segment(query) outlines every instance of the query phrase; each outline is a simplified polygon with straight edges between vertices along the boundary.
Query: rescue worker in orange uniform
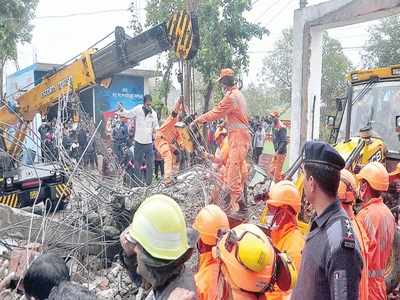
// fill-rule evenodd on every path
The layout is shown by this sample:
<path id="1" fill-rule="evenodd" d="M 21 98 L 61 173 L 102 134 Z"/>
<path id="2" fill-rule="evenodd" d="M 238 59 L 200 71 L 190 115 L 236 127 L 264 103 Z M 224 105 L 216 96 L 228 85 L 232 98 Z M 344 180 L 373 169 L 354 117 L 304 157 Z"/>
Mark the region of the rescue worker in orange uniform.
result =
<path id="1" fill-rule="evenodd" d="M 225 186 L 225 181 L 226 165 L 229 153 L 229 146 L 227 134 L 228 134 L 227 130 L 223 127 L 219 126 L 215 133 L 215 139 L 217 146 L 218 146 L 214 155 L 205 152 L 205 158 L 212 160 L 212 166 L 216 173 L 218 178 L 219 182 L 211 192 L 210 197 L 212 203 L 220 203 L 225 194 L 220 192 L 222 191 L 221 187 Z"/>
<path id="2" fill-rule="evenodd" d="M 270 230 L 272 243 L 280 252 L 284 252 L 292 259 L 298 272 L 300 268 L 302 248 L 304 247 L 305 239 L 298 227 L 297 222 L 297 215 L 300 211 L 301 205 L 300 195 L 295 185 L 292 182 L 284 180 L 274 185 L 269 192 L 269 199 L 267 199 L 266 203 L 268 207 L 268 212 L 266 225 Z M 268 293 L 267 299 L 279 300 L 288 299 L 290 294 L 289 292 L 282 292 L 276 286 L 273 292 Z"/>
<path id="3" fill-rule="evenodd" d="M 359 222 L 356 218 L 354 212 L 353 207 L 355 203 L 356 197 L 357 185 L 355 176 L 351 172 L 346 169 L 341 169 L 340 180 L 337 197 L 341 200 L 341 205 L 346 212 L 352 224 L 353 229 L 356 237 L 359 243 L 361 253 L 363 261 L 363 268 L 362 270 L 359 288 L 359 300 L 368 300 L 368 253 L 369 239 L 367 234 L 363 226 Z"/>
<path id="4" fill-rule="evenodd" d="M 214 155 L 211 154 L 207 154 L 207 158 L 211 160 L 213 163 L 213 168 L 222 175 L 221 180 L 226 170 L 226 165 L 228 157 L 229 151 L 229 145 L 227 136 L 228 132 L 224 127 L 220 126 L 216 129 L 216 131 L 214 136 L 217 146 L 217 148 Z"/>
<path id="5" fill-rule="evenodd" d="M 381 300 L 387 299 L 385 282 L 384 277 L 384 271 L 391 254 L 396 226 L 394 218 L 391 212 L 383 202 L 381 194 L 387 191 L 389 186 L 389 175 L 385 167 L 380 162 L 371 162 L 362 168 L 357 177 L 359 181 L 359 195 L 362 202 L 362 207 L 356 217 L 357 221 L 363 225 L 367 233 L 369 239 L 368 260 L 368 281 L 369 299 Z"/>
<path id="6" fill-rule="evenodd" d="M 165 121 L 161 127 L 157 130 L 155 138 L 155 145 L 156 149 L 160 154 L 164 162 L 164 179 L 167 184 L 171 183 L 171 176 L 177 172 L 177 165 L 175 153 L 176 151 L 175 143 L 179 143 L 179 134 L 175 126 L 178 121 L 178 114 L 182 111 L 183 107 L 183 100 L 181 96 L 177 101 L 174 109 L 169 117 Z"/>
<path id="7" fill-rule="evenodd" d="M 228 131 L 228 135 L 229 151 L 227 163 L 225 180 L 230 190 L 230 207 L 233 212 L 237 212 L 240 208 L 245 210 L 244 202 L 240 200 L 244 189 L 244 184 L 247 178 L 248 174 L 246 161 L 246 157 L 250 147 L 251 137 L 250 137 L 248 116 L 247 109 L 247 102 L 245 98 L 239 90 L 235 83 L 234 74 L 233 69 L 222 69 L 218 80 L 223 86 L 225 93 L 224 98 L 210 111 L 198 117 L 194 122 L 200 124 L 208 123 L 218 119 L 225 118 L 225 126 Z"/>
<path id="8" fill-rule="evenodd" d="M 288 142 L 287 135 L 287 129 L 282 123 L 279 118 L 280 114 L 278 112 L 274 112 L 269 115 L 272 117 L 273 127 L 272 132 L 272 136 L 275 153 L 273 159 L 271 163 L 271 167 L 270 172 L 273 177 L 275 182 L 279 182 L 282 178 L 282 171 L 286 156 L 287 152 L 287 146 Z"/>
<path id="9" fill-rule="evenodd" d="M 216 246 L 218 237 L 218 235 L 223 233 L 229 230 L 229 222 L 227 217 L 220 207 L 212 204 L 203 208 L 196 217 L 194 222 L 193 227 L 199 234 L 199 239 L 197 245 L 199 256 L 198 271 L 194 276 L 197 289 L 197 295 L 199 300 L 212 300 L 216 299 L 217 292 L 216 288 L 220 266 L 219 262 L 212 256 L 212 247 Z"/>
<path id="10" fill-rule="evenodd" d="M 297 276 L 296 268 L 286 254 L 280 252 L 275 249 L 268 238 L 262 230 L 253 224 L 241 224 L 227 232 L 218 242 L 217 246 L 213 248 L 213 256 L 217 259 L 220 264 L 220 271 L 216 289 L 217 293 L 216 300 L 263 300 L 270 299 L 267 292 L 271 290 L 275 283 L 283 290 L 288 290 L 294 286 Z"/>

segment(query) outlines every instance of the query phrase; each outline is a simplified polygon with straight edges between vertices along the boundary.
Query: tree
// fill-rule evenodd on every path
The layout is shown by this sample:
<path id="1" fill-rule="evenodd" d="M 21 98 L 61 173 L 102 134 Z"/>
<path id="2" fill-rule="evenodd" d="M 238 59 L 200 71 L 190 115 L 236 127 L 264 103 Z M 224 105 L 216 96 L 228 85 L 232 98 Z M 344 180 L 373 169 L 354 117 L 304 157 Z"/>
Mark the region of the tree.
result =
<path id="1" fill-rule="evenodd" d="M 293 29 L 284 29 L 282 32 L 282 36 L 275 44 L 273 49 L 270 54 L 264 59 L 263 63 L 263 67 L 261 77 L 264 82 L 268 82 L 274 85 L 279 91 L 279 97 L 284 100 L 288 103 L 290 103 L 290 99 L 292 82 L 292 68 L 293 46 Z"/>
<path id="2" fill-rule="evenodd" d="M 369 34 L 369 37 L 365 45 L 365 50 L 361 52 L 364 66 L 368 68 L 375 67 L 382 67 L 399 64 L 400 46 L 400 16 L 391 16 L 380 20 L 378 24 L 370 26 L 368 30 Z"/>
<path id="3" fill-rule="evenodd" d="M 134 1 L 130 3 L 128 9 L 131 14 L 131 18 L 129 22 L 128 29 L 130 29 L 135 36 L 143 32 L 143 27 L 138 14 L 137 7 L 138 2 L 136 1 Z"/>
<path id="4" fill-rule="evenodd" d="M 328 36 L 328 33 L 324 32 L 322 40 L 322 71 L 321 94 L 321 102 L 326 105 L 328 113 L 331 113 L 336 108 L 336 102 L 332 101 L 338 97 L 344 96 L 347 83 L 345 77 L 351 70 L 353 67 L 350 61 L 343 52 L 340 42 Z"/>
<path id="5" fill-rule="evenodd" d="M 324 32 L 322 38 L 322 71 L 321 94 L 321 103 L 325 110 L 325 114 L 332 114 L 335 108 L 335 103 L 334 98 L 343 96 L 346 86 L 346 81 L 345 77 L 352 67 L 351 63 L 344 53 L 340 42 L 330 37 L 327 32 Z M 265 84 L 269 83 L 274 85 L 276 89 L 280 90 L 279 95 L 283 101 L 283 105 L 290 104 L 290 100 L 292 81 L 292 74 L 293 34 L 293 29 L 285 29 L 282 33 L 282 37 L 275 43 L 274 48 L 268 56 L 264 59 L 261 77 Z M 320 133 L 322 138 L 327 138 L 327 134 L 324 130 Z M 321 122 L 324 122 L 324 114 L 321 114 Z"/>
<path id="6" fill-rule="evenodd" d="M 0 15 L 0 98 L 3 98 L 3 85 L 4 67 L 7 61 L 12 60 L 17 60 L 17 43 L 23 43 L 31 41 L 33 26 L 31 22 L 34 17 L 34 13 L 37 6 L 38 0 L 0 0 L 0 8 L 1 6 Z"/>
<path id="7" fill-rule="evenodd" d="M 195 69 L 201 73 L 205 88 L 202 92 L 204 99 L 204 111 L 208 110 L 213 91 L 216 78 L 220 69 L 224 67 L 233 67 L 239 75 L 248 70 L 249 61 L 248 50 L 248 43 L 253 37 L 262 38 L 263 34 L 267 33 L 267 30 L 259 25 L 248 22 L 243 16 L 244 12 L 248 11 L 252 8 L 251 0 L 209 0 L 207 1 L 200 1 L 200 7 L 198 11 L 198 15 L 200 36 L 200 47 L 197 55 L 192 63 Z M 146 9 L 147 21 L 147 25 L 154 25 L 164 21 L 174 12 L 185 7 L 184 1 L 180 0 L 163 1 L 161 0 L 149 0 Z M 174 60 L 173 56 L 170 55 L 165 70 L 170 72 L 170 67 Z M 168 79 L 169 76 L 164 75 L 162 79 Z"/>
<path id="8" fill-rule="evenodd" d="M 282 108 L 281 112 L 287 109 L 291 105 L 287 101 L 280 98 L 280 90 L 274 87 L 268 87 L 263 84 L 258 84 L 250 83 L 247 87 L 242 90 L 242 92 L 246 98 L 247 101 L 249 114 L 252 116 L 264 116 L 276 109 L 278 107 Z"/>

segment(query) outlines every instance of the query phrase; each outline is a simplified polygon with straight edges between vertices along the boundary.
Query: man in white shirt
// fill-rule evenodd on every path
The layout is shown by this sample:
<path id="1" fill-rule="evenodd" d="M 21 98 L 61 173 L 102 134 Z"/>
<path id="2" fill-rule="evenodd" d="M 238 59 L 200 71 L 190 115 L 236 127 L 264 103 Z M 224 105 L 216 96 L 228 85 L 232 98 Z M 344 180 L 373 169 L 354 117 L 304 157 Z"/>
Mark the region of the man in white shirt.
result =
<path id="1" fill-rule="evenodd" d="M 134 141 L 135 139 L 134 154 L 135 176 L 134 180 L 136 181 L 139 179 L 143 182 L 140 169 L 144 160 L 146 165 L 146 176 L 145 181 L 148 186 L 152 183 L 153 169 L 154 158 L 153 145 L 153 139 L 155 132 L 159 127 L 158 118 L 156 112 L 151 108 L 152 100 L 151 95 L 144 95 L 144 104 L 136 106 L 132 110 L 128 111 L 125 110 L 119 113 L 122 116 L 131 119 L 135 122 L 135 134 Z"/>
<path id="2" fill-rule="evenodd" d="M 254 136 L 254 144 L 253 157 L 254 163 L 258 164 L 259 158 L 263 151 L 265 140 L 266 134 L 264 129 L 261 124 L 258 124 Z"/>

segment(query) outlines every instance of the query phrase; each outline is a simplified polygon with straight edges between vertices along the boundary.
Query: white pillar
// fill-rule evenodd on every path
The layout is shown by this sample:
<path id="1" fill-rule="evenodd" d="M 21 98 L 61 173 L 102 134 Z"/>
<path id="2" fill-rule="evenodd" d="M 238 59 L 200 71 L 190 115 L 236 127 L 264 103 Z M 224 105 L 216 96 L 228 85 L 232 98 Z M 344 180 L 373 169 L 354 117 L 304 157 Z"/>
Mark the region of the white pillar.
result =
<path id="1" fill-rule="evenodd" d="M 307 140 L 310 140 L 312 137 L 312 129 L 314 126 L 313 137 L 315 139 L 319 139 L 320 119 L 321 86 L 322 68 L 322 46 L 321 42 L 322 32 L 319 27 L 311 27 L 310 32 L 310 52 L 310 74 L 308 82 L 308 91 L 307 95 L 308 99 L 307 128 Z M 314 110 L 314 125 L 312 121 L 313 117 L 313 100 L 315 96 L 316 98 Z"/>
<path id="2" fill-rule="evenodd" d="M 300 151 L 301 143 L 302 110 L 303 96 L 302 97 L 303 90 L 303 62 L 304 48 L 303 44 L 304 36 L 305 18 L 302 10 L 296 10 L 294 16 L 294 23 L 295 25 L 293 29 L 294 42 L 293 55 L 292 89 L 291 94 L 291 126 L 290 139 L 291 137 L 289 159 L 291 165 L 295 161 Z"/>

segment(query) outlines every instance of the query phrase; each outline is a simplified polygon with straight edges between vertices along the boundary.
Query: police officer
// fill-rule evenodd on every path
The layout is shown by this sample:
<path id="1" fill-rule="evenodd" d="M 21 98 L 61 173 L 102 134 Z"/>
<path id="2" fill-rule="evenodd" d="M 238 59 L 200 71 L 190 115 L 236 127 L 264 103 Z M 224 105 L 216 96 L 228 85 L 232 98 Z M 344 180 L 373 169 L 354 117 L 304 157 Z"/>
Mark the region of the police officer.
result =
<path id="1" fill-rule="evenodd" d="M 355 238 L 351 222 L 341 207 L 336 195 L 340 180 L 340 170 L 344 168 L 345 162 L 335 149 L 326 143 L 313 141 L 306 143 L 303 168 L 304 172 L 304 195 L 316 211 L 316 215 L 311 224 L 310 232 L 307 237 L 303 253 L 298 282 L 291 299 L 296 300 L 302 299 L 312 300 L 322 299 L 326 300 L 333 299 L 337 300 L 358 299 L 360 278 L 363 265 L 358 243 Z"/>

